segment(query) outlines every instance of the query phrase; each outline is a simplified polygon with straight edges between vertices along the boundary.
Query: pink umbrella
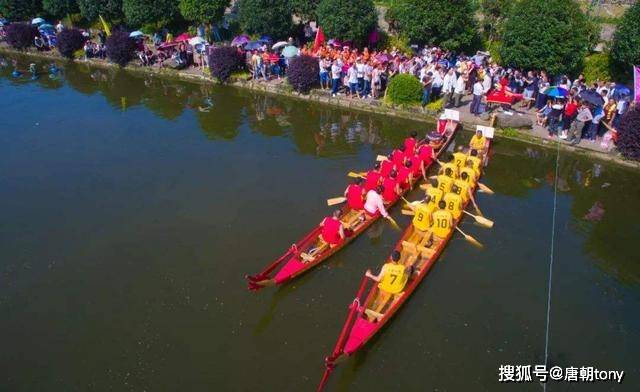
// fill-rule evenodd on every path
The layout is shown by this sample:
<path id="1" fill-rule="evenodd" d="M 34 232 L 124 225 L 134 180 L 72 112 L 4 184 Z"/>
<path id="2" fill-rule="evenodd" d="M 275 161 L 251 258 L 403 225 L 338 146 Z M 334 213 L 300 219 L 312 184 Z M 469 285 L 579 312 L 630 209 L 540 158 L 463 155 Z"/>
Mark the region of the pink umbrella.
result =
<path id="1" fill-rule="evenodd" d="M 329 46 L 330 45 L 337 47 L 341 47 L 342 45 L 342 44 L 339 40 L 335 39 L 331 39 L 327 42 Z"/>
<path id="2" fill-rule="evenodd" d="M 237 36 L 232 40 L 231 45 L 235 46 L 247 44 L 251 40 L 249 36 L 245 35 L 240 35 L 238 36 Z"/>
<path id="3" fill-rule="evenodd" d="M 178 42 L 190 41 L 188 40 L 192 37 L 187 33 L 186 32 L 177 36 L 174 40 L 174 42 Z"/>

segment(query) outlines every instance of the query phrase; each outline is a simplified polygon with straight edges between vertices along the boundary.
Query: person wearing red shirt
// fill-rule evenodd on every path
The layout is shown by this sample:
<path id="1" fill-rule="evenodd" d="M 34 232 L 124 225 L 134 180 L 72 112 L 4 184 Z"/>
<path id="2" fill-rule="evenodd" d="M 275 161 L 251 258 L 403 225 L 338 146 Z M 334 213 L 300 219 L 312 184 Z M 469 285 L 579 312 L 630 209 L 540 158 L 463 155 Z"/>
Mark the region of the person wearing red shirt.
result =
<path id="1" fill-rule="evenodd" d="M 579 107 L 577 103 L 573 97 L 570 97 L 568 102 L 565 106 L 562 118 L 562 131 L 559 137 L 562 139 L 567 139 L 568 135 L 568 131 L 571 127 L 571 123 L 574 121 L 577 116 L 578 108 Z"/>
<path id="2" fill-rule="evenodd" d="M 340 214 L 341 214 L 340 210 L 336 210 L 331 217 L 328 217 L 323 220 L 320 225 L 322 229 L 321 234 L 322 239 L 332 247 L 337 246 L 345 237 L 343 225 L 339 218 Z"/>
<path id="3" fill-rule="evenodd" d="M 400 187 L 401 190 L 405 190 L 410 188 L 410 185 L 413 180 L 412 172 L 411 167 L 411 162 L 407 160 L 404 165 L 398 167 L 396 181 Z"/>
<path id="4" fill-rule="evenodd" d="M 385 160 L 380 163 L 380 173 L 382 177 L 389 177 L 390 174 L 393 169 L 394 171 L 395 165 L 392 160 L 388 159 Z"/>
<path id="5" fill-rule="evenodd" d="M 417 133 L 416 131 L 412 131 L 409 136 L 404 141 L 404 150 L 406 155 L 409 156 L 413 155 L 415 153 L 415 149 L 417 144 Z"/>
<path id="6" fill-rule="evenodd" d="M 364 187 L 367 192 L 373 189 L 376 189 L 379 184 L 380 184 L 381 174 L 379 170 L 381 165 L 377 162 L 374 168 L 374 170 L 369 171 L 366 176 L 365 180 L 365 184 Z"/>
<path id="7" fill-rule="evenodd" d="M 421 145 L 418 149 L 418 155 L 424 163 L 425 167 L 427 166 L 433 161 L 434 157 L 434 153 L 433 149 L 430 145 L 424 144 L 425 145 Z"/>
<path id="8" fill-rule="evenodd" d="M 395 170 L 393 170 L 388 177 L 384 178 L 382 185 L 384 189 L 383 190 L 382 196 L 386 204 L 394 203 L 398 199 L 401 192 L 399 185 L 397 181 L 397 174 Z"/>
<path id="9" fill-rule="evenodd" d="M 415 154 L 408 160 L 411 162 L 411 167 L 413 178 L 416 179 L 420 177 L 422 175 L 423 177 L 426 173 L 424 163 L 420 156 Z"/>
<path id="10" fill-rule="evenodd" d="M 347 204 L 350 209 L 359 211 L 364 209 L 365 194 L 365 190 L 362 184 L 362 178 L 356 178 L 353 184 L 348 186 L 345 192 L 345 196 L 347 199 Z"/>
<path id="11" fill-rule="evenodd" d="M 405 148 L 406 147 L 402 146 L 398 149 L 395 149 L 391 154 L 391 160 L 397 168 L 404 164 L 405 154 Z"/>

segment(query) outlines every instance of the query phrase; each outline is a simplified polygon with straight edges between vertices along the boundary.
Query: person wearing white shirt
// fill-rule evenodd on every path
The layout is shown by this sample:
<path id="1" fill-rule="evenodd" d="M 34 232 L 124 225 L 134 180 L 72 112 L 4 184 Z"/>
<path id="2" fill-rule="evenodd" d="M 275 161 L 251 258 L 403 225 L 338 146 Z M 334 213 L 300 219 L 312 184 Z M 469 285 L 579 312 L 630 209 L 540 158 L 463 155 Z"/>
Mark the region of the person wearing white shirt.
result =
<path id="1" fill-rule="evenodd" d="M 485 70 L 484 78 L 482 83 L 483 93 L 485 94 L 491 89 L 492 85 L 492 78 L 490 74 L 488 69 Z"/>
<path id="2" fill-rule="evenodd" d="M 433 72 L 432 81 L 431 101 L 438 99 L 440 96 L 442 89 L 443 82 L 443 78 L 442 71 L 438 69 L 434 68 Z"/>
<path id="3" fill-rule="evenodd" d="M 484 93 L 484 89 L 483 84 L 478 79 L 473 86 L 473 99 L 470 108 L 470 112 L 476 116 L 480 115 L 480 106 Z"/>
<path id="4" fill-rule="evenodd" d="M 452 68 L 448 70 L 443 79 L 442 85 L 443 103 L 443 108 L 448 106 L 453 94 L 456 81 L 454 71 Z"/>
<path id="5" fill-rule="evenodd" d="M 463 97 L 465 90 L 467 76 L 463 74 L 461 74 L 456 80 L 454 87 L 454 105 L 457 109 L 460 106 L 462 97 Z"/>
<path id="6" fill-rule="evenodd" d="M 338 91 L 340 84 L 341 72 L 342 68 L 340 63 L 339 60 L 335 60 L 332 65 L 331 67 L 332 85 L 332 96 L 335 97 Z"/>
<path id="7" fill-rule="evenodd" d="M 369 219 L 373 218 L 379 212 L 384 218 L 388 218 L 389 215 L 385 208 L 383 199 L 381 195 L 382 191 L 382 186 L 378 186 L 378 188 L 370 190 L 366 195 L 366 199 L 364 207 L 366 217 Z"/>

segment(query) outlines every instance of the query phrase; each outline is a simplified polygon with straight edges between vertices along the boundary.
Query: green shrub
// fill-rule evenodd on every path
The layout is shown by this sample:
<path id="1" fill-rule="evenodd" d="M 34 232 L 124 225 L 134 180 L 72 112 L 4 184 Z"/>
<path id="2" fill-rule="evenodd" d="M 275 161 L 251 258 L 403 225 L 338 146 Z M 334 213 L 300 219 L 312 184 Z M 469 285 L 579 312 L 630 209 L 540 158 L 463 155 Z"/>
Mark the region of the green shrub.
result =
<path id="1" fill-rule="evenodd" d="M 423 87 L 416 77 L 408 74 L 400 74 L 393 77 L 390 81 L 386 91 L 385 100 L 389 103 L 397 105 L 410 105 L 419 103 L 421 99 Z"/>
<path id="2" fill-rule="evenodd" d="M 440 98 L 436 100 L 427 104 L 426 107 L 427 110 L 433 112 L 439 112 L 443 110 L 444 103 L 442 98 Z"/>
<path id="3" fill-rule="evenodd" d="M 640 65 L 640 2 L 638 2 L 626 11 L 618 27 L 615 32 L 611 51 L 611 57 L 613 64 L 617 70 L 627 77 L 631 76 L 632 70 L 632 65 Z"/>
<path id="4" fill-rule="evenodd" d="M 408 38 L 402 36 L 390 35 L 386 41 L 386 47 L 389 51 L 395 48 L 407 56 L 412 56 L 413 52 L 410 46 L 410 43 Z"/>
<path id="5" fill-rule="evenodd" d="M 583 71 L 586 81 L 590 84 L 597 80 L 602 81 L 611 81 L 614 79 L 611 74 L 610 57 L 608 53 L 596 53 L 590 55 L 585 58 Z"/>

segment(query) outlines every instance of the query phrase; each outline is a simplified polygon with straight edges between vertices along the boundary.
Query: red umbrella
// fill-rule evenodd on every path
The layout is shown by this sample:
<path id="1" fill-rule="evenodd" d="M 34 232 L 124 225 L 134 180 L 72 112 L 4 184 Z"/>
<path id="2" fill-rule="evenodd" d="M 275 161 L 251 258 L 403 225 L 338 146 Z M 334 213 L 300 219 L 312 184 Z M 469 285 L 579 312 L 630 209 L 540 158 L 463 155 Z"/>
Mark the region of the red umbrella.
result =
<path id="1" fill-rule="evenodd" d="M 177 36 L 174 40 L 174 42 L 182 42 L 187 41 L 192 37 L 187 33 L 186 32 Z"/>

